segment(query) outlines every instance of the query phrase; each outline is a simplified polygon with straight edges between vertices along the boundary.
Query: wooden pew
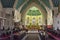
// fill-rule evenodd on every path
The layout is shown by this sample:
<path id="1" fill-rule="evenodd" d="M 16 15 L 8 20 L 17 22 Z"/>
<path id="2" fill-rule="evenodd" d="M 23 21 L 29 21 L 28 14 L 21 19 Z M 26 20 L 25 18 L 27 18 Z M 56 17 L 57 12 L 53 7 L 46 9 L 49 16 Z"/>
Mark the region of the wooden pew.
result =
<path id="1" fill-rule="evenodd" d="M 23 38 L 25 38 L 23 37 L 27 34 L 24 32 L 20 32 L 12 34 L 14 35 L 14 40 L 21 40 Z"/>
<path id="2" fill-rule="evenodd" d="M 0 40 L 9 40 L 10 38 L 10 36 L 4 33 L 3 32 L 0 36 Z"/>
<path id="3" fill-rule="evenodd" d="M 55 36 L 60 37 L 60 31 L 56 30 L 48 30 L 46 31 L 54 35 Z"/>
<path id="4" fill-rule="evenodd" d="M 48 32 L 47 32 L 49 36 L 50 36 L 56 40 L 60 40 L 60 38 L 59 38 Z"/>

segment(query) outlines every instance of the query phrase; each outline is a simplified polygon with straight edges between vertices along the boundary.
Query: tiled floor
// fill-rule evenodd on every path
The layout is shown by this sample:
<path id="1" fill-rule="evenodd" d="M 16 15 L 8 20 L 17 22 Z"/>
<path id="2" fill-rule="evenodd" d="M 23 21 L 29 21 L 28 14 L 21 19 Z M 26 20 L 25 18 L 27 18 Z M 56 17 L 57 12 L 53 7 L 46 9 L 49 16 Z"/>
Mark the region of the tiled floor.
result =
<path id="1" fill-rule="evenodd" d="M 38 31 L 28 31 L 27 34 L 22 40 L 41 40 L 39 35 Z"/>
<path id="2" fill-rule="evenodd" d="M 44 37 L 46 36 L 40 35 L 41 34 L 37 31 L 30 31 L 26 32 L 26 34 L 23 38 L 22 40 L 45 40 L 45 39 L 48 40 L 56 40 L 48 36 L 47 39 Z"/>
<path id="3" fill-rule="evenodd" d="M 39 40 L 39 38 L 38 34 L 28 34 L 28 35 L 25 40 Z"/>
<path id="4" fill-rule="evenodd" d="M 32 34 L 28 34 L 22 39 L 25 40 L 40 40 L 40 38 L 39 34 L 38 34 L 30 33 Z"/>

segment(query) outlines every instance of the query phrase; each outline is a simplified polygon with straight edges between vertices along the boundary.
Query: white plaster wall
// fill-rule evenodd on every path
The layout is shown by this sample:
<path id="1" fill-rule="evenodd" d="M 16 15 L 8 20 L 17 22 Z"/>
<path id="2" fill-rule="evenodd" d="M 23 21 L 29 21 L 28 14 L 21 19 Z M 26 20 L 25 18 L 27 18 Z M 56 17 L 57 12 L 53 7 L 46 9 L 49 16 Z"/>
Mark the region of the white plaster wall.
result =
<path id="1" fill-rule="evenodd" d="M 58 27 L 60 30 L 60 12 L 57 16 L 56 14 L 58 13 L 58 8 L 54 8 L 54 13 L 53 20 L 54 18 L 53 22 L 53 26 L 54 30 L 57 30 Z M 58 23 L 59 20 L 59 25 Z"/>
<path id="2" fill-rule="evenodd" d="M 56 24 L 59 29 L 60 29 L 60 12 L 59 15 L 57 17 L 57 24 Z M 59 20 L 59 24 L 58 22 Z"/>
<path id="3" fill-rule="evenodd" d="M 54 20 L 53 27 L 55 31 L 57 28 L 57 19 L 58 18 L 54 17 Z"/>
<path id="4" fill-rule="evenodd" d="M 58 27 L 60 30 L 60 13 L 58 16 L 54 18 L 54 30 L 57 30 Z M 58 23 L 59 20 L 59 25 Z"/>

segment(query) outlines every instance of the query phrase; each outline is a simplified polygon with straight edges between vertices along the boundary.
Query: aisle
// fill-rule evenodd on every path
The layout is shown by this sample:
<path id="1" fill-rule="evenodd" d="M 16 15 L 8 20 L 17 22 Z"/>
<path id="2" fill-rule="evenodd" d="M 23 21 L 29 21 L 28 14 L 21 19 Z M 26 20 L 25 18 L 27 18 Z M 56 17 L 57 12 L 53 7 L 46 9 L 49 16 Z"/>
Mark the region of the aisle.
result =
<path id="1" fill-rule="evenodd" d="M 37 34 L 28 34 L 28 35 L 25 40 L 39 40 L 39 35 Z"/>
<path id="2" fill-rule="evenodd" d="M 34 31 L 28 31 L 27 34 L 22 40 L 41 40 L 38 32 L 36 31 L 32 32 Z"/>

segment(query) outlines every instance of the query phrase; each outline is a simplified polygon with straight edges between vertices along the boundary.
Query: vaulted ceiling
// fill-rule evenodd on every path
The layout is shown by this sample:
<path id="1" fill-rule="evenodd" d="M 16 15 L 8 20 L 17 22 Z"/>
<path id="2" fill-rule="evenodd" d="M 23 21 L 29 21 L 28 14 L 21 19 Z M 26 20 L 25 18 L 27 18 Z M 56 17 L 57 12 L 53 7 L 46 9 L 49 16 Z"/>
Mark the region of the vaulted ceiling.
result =
<path id="1" fill-rule="evenodd" d="M 2 6 L 5 8 L 13 8 L 14 5 L 16 0 L 1 0 Z M 21 13 L 30 3 L 34 2 L 38 5 L 40 5 L 45 11 L 45 7 L 39 2 L 39 0 L 29 0 L 22 8 Z M 28 0 L 18 0 L 17 4 L 16 5 L 16 9 L 17 9 L 26 1 Z M 48 8 L 51 8 L 49 0 L 41 0 Z M 52 0 L 53 5 L 54 7 L 58 7 L 58 5 L 60 2 L 60 0 Z"/>
<path id="2" fill-rule="evenodd" d="M 38 5 L 42 7 L 44 11 L 45 10 L 46 10 L 44 6 L 37 0 L 31 1 L 33 0 L 29 0 L 22 8 L 20 12 L 21 12 L 27 8 L 28 6 L 29 5 L 34 2 Z M 20 7 L 20 6 L 19 5 L 19 7 Z M 17 7 L 17 9 L 18 9 L 18 8 Z"/>
<path id="3" fill-rule="evenodd" d="M 1 1 L 3 8 L 12 8 L 14 4 L 15 0 L 1 0 Z"/>
<path id="4" fill-rule="evenodd" d="M 57 7 L 59 5 L 60 1 L 60 0 L 52 0 L 54 8 L 55 7 Z"/>

